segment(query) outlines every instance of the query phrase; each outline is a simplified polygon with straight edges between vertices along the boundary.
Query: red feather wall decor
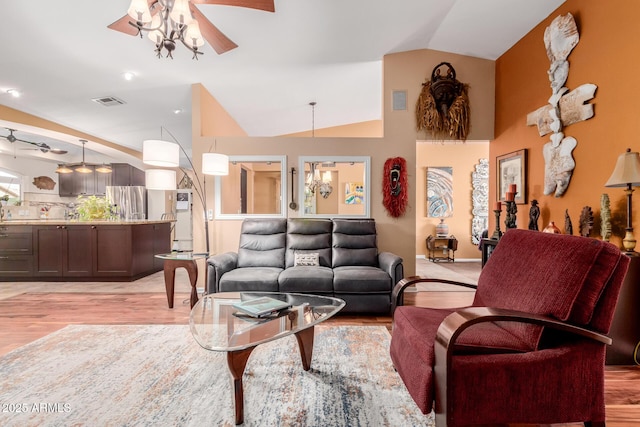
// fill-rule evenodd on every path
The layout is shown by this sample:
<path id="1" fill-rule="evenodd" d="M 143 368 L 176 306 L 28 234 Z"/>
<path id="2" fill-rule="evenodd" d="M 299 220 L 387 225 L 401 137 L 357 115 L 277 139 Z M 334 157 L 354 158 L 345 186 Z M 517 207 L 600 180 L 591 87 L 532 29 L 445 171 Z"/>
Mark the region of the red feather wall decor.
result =
<path id="1" fill-rule="evenodd" d="M 382 185 L 383 195 L 383 204 L 389 215 L 395 218 L 402 216 L 405 212 L 408 201 L 408 184 L 406 166 L 406 161 L 403 157 L 388 158 L 384 165 L 383 181 Z"/>

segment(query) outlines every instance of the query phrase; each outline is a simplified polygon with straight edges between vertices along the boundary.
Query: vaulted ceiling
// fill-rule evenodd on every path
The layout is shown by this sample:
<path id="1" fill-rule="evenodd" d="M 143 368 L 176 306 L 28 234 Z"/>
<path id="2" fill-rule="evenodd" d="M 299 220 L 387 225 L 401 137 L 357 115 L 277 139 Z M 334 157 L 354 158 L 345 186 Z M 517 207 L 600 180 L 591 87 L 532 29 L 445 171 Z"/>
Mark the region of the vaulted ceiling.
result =
<path id="1" fill-rule="evenodd" d="M 191 52 L 179 45 L 173 59 L 155 58 L 153 42 L 106 28 L 125 14 L 131 0 L 31 0 L 3 2 L 0 32 L 3 41 L 0 58 L 0 104 L 43 118 L 125 147 L 140 150 L 144 139 L 160 138 L 160 126 L 166 127 L 188 148 L 191 140 L 190 92 L 191 84 L 202 83 L 250 136 L 273 136 L 308 130 L 311 126 L 310 100 L 316 102 L 315 127 L 320 128 L 381 119 L 382 57 L 390 53 L 426 48 L 495 60 L 560 5 L 564 0 L 348 0 L 275 0 L 275 12 L 213 4 L 198 4 L 197 9 L 239 47 L 219 55 L 207 44 L 198 61 L 191 60 Z M 10 122 L 0 116 L 0 127 L 15 127 L 21 137 L 69 150 L 68 156 L 78 156 L 80 149 L 77 139 Z M 116 96 L 124 104 L 106 107 L 91 99 Z M 28 149 L 20 152 L 58 159 L 62 156 Z M 21 91 L 22 97 L 14 98 L 6 92 L 10 89 Z M 133 72 L 134 78 L 128 81 L 123 78 L 125 72 Z M 6 149 L 5 139 L 0 137 L 0 149 Z M 7 136 L 9 131 L 0 128 L 0 135 Z"/>

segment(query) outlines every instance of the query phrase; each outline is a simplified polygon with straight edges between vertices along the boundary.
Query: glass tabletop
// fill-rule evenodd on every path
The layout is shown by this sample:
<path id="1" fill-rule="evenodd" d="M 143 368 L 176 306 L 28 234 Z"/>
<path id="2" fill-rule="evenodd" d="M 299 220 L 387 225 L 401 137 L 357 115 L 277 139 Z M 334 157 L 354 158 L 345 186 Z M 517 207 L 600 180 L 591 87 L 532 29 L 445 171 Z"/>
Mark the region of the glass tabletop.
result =
<path id="1" fill-rule="evenodd" d="M 338 313 L 346 305 L 343 300 L 336 298 L 306 294 L 262 292 L 230 292 L 208 294 L 199 301 L 192 309 L 189 322 L 191 331 L 198 344 L 206 349 L 217 351 L 232 351 L 241 350 L 293 334 L 314 326 Z M 282 311 L 275 315 L 262 318 L 250 317 L 237 309 L 232 305 L 239 302 L 259 298 L 265 296 L 289 303 L 291 307 Z"/>
<path id="2" fill-rule="evenodd" d="M 172 253 L 157 254 L 154 256 L 161 259 L 174 260 L 193 260 L 205 258 L 209 255 L 207 252 L 200 253 L 188 252 L 170 252 Z"/>

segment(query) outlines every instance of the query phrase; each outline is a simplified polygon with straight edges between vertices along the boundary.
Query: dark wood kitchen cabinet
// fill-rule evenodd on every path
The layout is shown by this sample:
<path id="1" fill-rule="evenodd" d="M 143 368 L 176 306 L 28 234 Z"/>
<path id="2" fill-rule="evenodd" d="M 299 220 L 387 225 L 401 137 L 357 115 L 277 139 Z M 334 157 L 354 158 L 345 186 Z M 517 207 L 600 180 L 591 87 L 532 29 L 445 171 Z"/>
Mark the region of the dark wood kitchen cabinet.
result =
<path id="1" fill-rule="evenodd" d="M 90 173 L 81 173 L 75 172 L 67 174 L 58 174 L 59 191 L 59 195 L 67 197 L 71 196 L 90 195 L 95 195 L 104 196 L 106 193 L 106 185 L 112 185 L 112 178 L 110 173 L 101 173 L 95 171 L 96 166 L 90 165 L 86 166 L 93 171 Z"/>
<path id="2" fill-rule="evenodd" d="M 3 226 L 0 226 L 0 280 L 5 277 L 28 278 L 32 276 L 33 272 L 33 253 L 32 230 L 31 226 Z"/>
<path id="3" fill-rule="evenodd" d="M 93 226 L 95 233 L 95 245 L 96 251 L 94 259 L 94 276 L 98 277 L 121 276 L 130 276 L 132 273 L 132 228 L 136 228 L 141 226 L 121 225 L 97 225 Z"/>
<path id="4" fill-rule="evenodd" d="M 86 225 L 52 225 L 34 227 L 33 236 L 35 251 L 35 261 L 34 276 L 63 277 L 84 277 L 91 276 L 93 272 L 92 259 L 94 255 L 92 226 Z"/>
<path id="5" fill-rule="evenodd" d="M 123 163 L 111 163 L 112 170 L 111 185 L 116 186 L 145 186 L 145 172 L 129 164 Z"/>
<path id="6" fill-rule="evenodd" d="M 35 279 L 45 281 L 132 281 L 163 269 L 162 260 L 156 260 L 154 254 L 170 252 L 171 238 L 171 222 L 163 221 L 142 221 L 134 223 L 115 222 L 89 223 L 77 223 L 70 221 L 25 221 L 36 225 L 20 225 L 0 226 L 0 281 L 22 281 Z M 43 222 L 50 223 L 42 226 Z"/>

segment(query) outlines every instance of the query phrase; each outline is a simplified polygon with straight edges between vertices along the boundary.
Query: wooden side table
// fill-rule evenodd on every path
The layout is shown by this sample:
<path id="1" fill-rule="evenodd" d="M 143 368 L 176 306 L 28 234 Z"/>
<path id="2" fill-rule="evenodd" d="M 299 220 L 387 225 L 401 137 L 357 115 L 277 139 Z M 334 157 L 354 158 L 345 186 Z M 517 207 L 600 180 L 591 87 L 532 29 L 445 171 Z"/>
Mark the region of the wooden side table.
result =
<path id="1" fill-rule="evenodd" d="M 208 257 L 209 253 L 178 252 L 154 255 L 158 258 L 163 259 L 164 263 L 164 275 L 168 304 L 169 308 L 173 308 L 174 302 L 175 274 L 175 269 L 182 267 L 186 269 L 188 273 L 191 285 L 190 306 L 192 309 L 198 301 L 197 291 L 196 286 L 198 274 L 198 269 L 196 260 Z"/>
<path id="2" fill-rule="evenodd" d="M 458 244 L 457 240 L 454 236 L 444 237 L 428 236 L 426 240 L 426 245 L 428 253 L 428 259 L 433 262 L 440 261 L 455 262 L 455 253 Z"/>

